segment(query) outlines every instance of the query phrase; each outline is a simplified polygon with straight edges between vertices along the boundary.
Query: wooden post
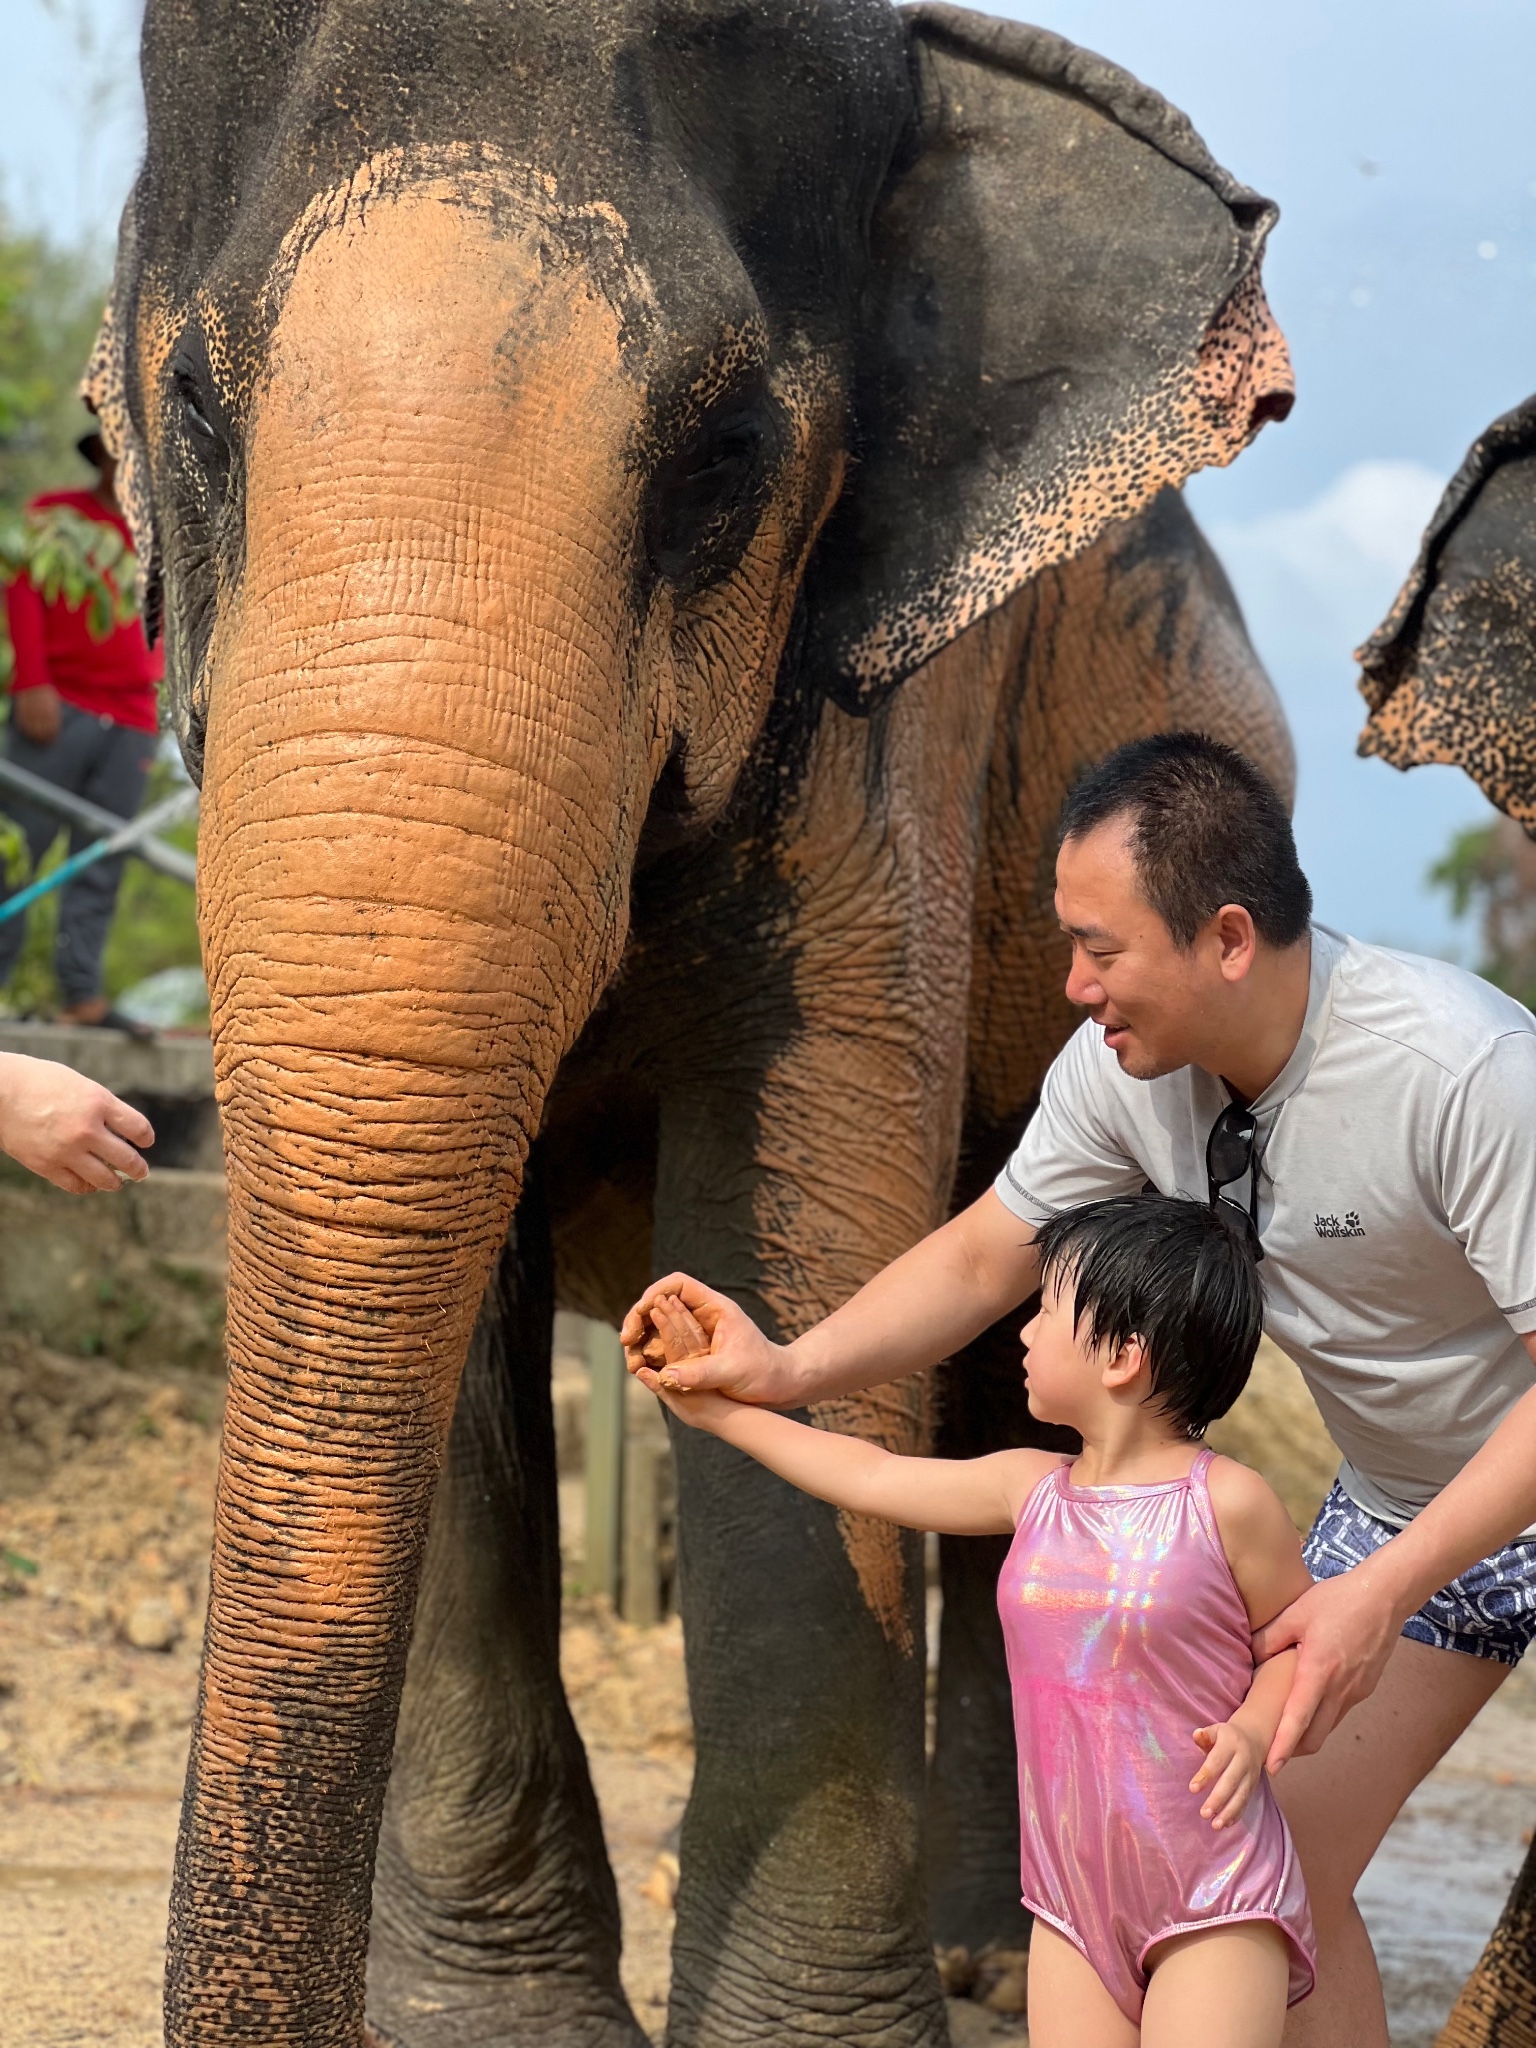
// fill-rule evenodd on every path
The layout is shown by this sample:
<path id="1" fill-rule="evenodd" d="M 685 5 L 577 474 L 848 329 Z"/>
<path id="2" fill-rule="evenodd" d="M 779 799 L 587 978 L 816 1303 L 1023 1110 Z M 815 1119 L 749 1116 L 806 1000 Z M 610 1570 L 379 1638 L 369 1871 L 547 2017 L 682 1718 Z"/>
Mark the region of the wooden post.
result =
<path id="1" fill-rule="evenodd" d="M 623 1501 L 624 1523 L 623 1568 L 621 1612 L 624 1620 L 638 1626 L 654 1627 L 661 1619 L 659 1536 L 662 1467 L 671 1454 L 667 1441 L 633 1434 L 627 1446 Z"/>
<path id="2" fill-rule="evenodd" d="M 604 1594 L 617 1605 L 621 1595 L 621 1540 L 623 1517 L 626 1370 L 616 1330 L 595 1321 L 588 1323 L 587 1348 L 590 1377 L 587 1446 L 585 1555 L 585 1581 L 590 1590 Z"/>

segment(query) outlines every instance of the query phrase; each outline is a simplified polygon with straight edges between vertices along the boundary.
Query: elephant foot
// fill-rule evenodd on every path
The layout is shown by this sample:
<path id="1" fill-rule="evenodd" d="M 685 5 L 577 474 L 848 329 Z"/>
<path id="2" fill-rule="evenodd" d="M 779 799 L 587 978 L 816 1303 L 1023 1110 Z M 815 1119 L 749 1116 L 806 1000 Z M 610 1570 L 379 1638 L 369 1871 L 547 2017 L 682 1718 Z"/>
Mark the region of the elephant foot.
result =
<path id="1" fill-rule="evenodd" d="M 918 1905 L 917 1899 L 850 1901 L 836 1889 L 787 1896 L 776 1887 L 746 1884 L 735 1898 L 722 1888 L 718 1900 L 728 1911 L 715 1910 L 715 1895 L 699 1885 L 688 1899 L 689 1869 L 686 1857 L 668 2006 L 666 2048 L 828 2048 L 950 2048 L 947 2011 L 932 1948 L 918 1917 L 902 1915 L 899 1904 Z"/>
<path id="2" fill-rule="evenodd" d="M 774 1947 L 747 1956 L 717 1952 L 706 1959 L 675 1955 L 666 2040 L 669 2048 L 825 2048 L 834 2040 L 840 2048 L 950 2048 L 949 2018 L 930 1950 L 892 1965 L 890 1959 L 868 1963 L 860 1956 L 794 1955 Z"/>
<path id="3" fill-rule="evenodd" d="M 439 1975 L 421 1975 L 407 1987 L 386 1986 L 370 1976 L 369 2015 L 364 2034 L 365 2048 L 649 2048 L 649 2041 L 622 1998 L 580 1978 L 556 1972 L 541 1977 L 525 1972 L 448 1979 Z"/>

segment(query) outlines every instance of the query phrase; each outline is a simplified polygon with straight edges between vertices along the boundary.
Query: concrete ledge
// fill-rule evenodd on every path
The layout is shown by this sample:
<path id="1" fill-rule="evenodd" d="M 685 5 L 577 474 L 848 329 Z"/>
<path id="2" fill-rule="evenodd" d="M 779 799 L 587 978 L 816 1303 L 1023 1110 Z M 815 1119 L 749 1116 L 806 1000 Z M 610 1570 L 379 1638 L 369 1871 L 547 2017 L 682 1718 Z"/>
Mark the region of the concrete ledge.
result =
<path id="1" fill-rule="evenodd" d="M 146 1182 L 123 1185 L 117 1197 L 109 1198 L 125 1203 L 138 1241 L 151 1257 L 222 1275 L 227 1271 L 228 1188 L 223 1171 L 154 1169 Z"/>
<path id="2" fill-rule="evenodd" d="M 223 1174 L 156 1168 L 147 1182 L 112 1193 L 77 1197 L 56 1189 L 7 1160 L 0 1159 L 0 1315 L 6 1324 L 67 1355 L 103 1357 L 133 1369 L 172 1366 L 211 1372 L 222 1368 L 225 1289 L 226 1194 Z"/>
<path id="3" fill-rule="evenodd" d="M 214 1093 L 214 1074 L 210 1039 L 203 1035 L 165 1035 L 150 1041 L 137 1041 L 126 1033 L 102 1029 L 6 1020 L 0 1023 L 0 1051 L 57 1061 L 91 1078 L 120 1096 L 131 1099 L 211 1100 Z"/>

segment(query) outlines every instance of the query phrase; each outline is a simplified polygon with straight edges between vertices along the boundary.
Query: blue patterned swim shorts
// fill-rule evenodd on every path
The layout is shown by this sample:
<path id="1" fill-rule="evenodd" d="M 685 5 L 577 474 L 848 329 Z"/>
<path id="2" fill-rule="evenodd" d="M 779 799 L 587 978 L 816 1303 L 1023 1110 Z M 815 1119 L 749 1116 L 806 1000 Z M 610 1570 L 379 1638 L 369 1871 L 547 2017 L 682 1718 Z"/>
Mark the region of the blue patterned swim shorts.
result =
<path id="1" fill-rule="evenodd" d="M 1519 1539 L 1472 1566 L 1426 1602 L 1402 1627 L 1405 1638 L 1515 1666 L 1536 1633 L 1536 1538 Z M 1320 1509 L 1304 1546 L 1304 1563 L 1318 1581 L 1340 1575 L 1365 1559 L 1398 1533 L 1392 1526 L 1368 1514 L 1335 1483 Z"/>

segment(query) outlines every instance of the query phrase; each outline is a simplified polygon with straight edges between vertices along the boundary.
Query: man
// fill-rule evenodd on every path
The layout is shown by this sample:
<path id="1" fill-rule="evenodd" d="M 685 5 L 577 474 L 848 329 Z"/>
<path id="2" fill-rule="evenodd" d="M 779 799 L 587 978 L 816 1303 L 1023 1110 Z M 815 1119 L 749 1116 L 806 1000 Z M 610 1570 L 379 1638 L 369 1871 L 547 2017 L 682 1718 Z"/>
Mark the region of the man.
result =
<path id="1" fill-rule="evenodd" d="M 1345 1462 L 1307 1546 L 1316 1584 L 1260 1635 L 1260 1656 L 1300 1645 L 1297 1673 L 1270 1762 L 1298 1758 L 1277 1784 L 1308 1879 L 1319 1940 L 1318 1992 L 1287 2023 L 1290 2048 L 1388 2048 L 1378 1975 L 1352 1891 L 1402 1801 L 1490 1697 L 1536 1631 L 1536 1455 L 1536 1018 L 1491 986 L 1447 964 L 1367 946 L 1310 923 L 1311 899 L 1281 800 L 1248 761 L 1200 734 L 1168 734 L 1128 745 L 1086 774 L 1064 807 L 1055 906 L 1073 949 L 1066 994 L 1090 1015 L 1047 1073 L 1038 1109 L 997 1185 L 791 1345 L 770 1345 L 739 1308 L 682 1274 L 655 1283 L 623 1330 L 631 1367 L 652 1384 L 647 1305 L 662 1290 L 679 1291 L 712 1337 L 709 1358 L 668 1378 L 786 1407 L 897 1377 L 953 1354 L 1036 1287 L 1033 1228 L 1056 1208 L 1153 1183 L 1164 1193 L 1231 1202 L 1233 1225 L 1260 1233 L 1269 1330 L 1304 1371 Z"/>
<path id="2" fill-rule="evenodd" d="M 61 599 L 49 606 L 25 577 L 6 588 L 6 610 L 15 659 L 7 753 L 13 763 L 126 819 L 138 811 L 154 755 L 158 725 L 157 684 L 163 662 L 147 645 L 141 622 L 133 618 L 98 641 L 90 635 L 85 606 L 70 610 Z M 64 1003 L 62 1021 L 146 1032 L 111 1011 L 100 989 L 101 960 L 125 863 L 122 856 L 96 862 L 62 889 L 55 965 Z M 113 491 L 115 464 L 98 434 L 90 433 L 78 445 L 99 473 L 95 489 L 52 492 L 33 500 L 33 511 L 63 505 L 130 538 Z M 23 829 L 35 869 L 61 827 L 55 814 L 5 795 L 2 807 Z M 0 924 L 0 983 L 13 972 L 25 938 L 25 918 L 20 916 Z M 70 833 L 72 853 L 98 835 L 79 826 Z"/>

